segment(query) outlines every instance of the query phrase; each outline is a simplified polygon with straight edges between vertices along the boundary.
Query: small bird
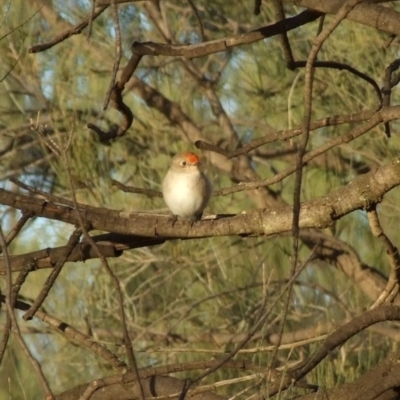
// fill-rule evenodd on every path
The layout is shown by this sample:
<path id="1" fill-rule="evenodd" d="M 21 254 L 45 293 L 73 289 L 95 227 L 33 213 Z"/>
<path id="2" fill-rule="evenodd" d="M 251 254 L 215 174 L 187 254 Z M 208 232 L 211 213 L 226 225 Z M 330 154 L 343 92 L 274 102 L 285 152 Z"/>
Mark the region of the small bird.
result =
<path id="1" fill-rule="evenodd" d="M 201 219 L 203 211 L 206 207 L 210 199 L 212 192 L 212 186 L 209 180 L 199 168 L 200 160 L 198 156 L 191 152 L 185 152 L 175 155 L 172 159 L 172 163 L 163 181 L 162 187 L 162 191 L 165 202 L 174 215 L 185 219 L 196 220 Z"/>

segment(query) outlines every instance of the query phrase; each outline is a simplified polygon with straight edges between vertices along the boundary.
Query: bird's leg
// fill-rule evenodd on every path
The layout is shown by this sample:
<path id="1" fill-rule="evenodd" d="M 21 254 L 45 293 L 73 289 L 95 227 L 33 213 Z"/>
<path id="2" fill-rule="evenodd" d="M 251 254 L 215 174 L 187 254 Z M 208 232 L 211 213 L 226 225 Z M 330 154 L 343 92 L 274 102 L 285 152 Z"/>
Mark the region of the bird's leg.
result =
<path id="1" fill-rule="evenodd" d="M 192 218 L 190 220 L 190 227 L 192 228 L 194 223 L 197 221 L 199 221 L 203 218 L 202 217 L 203 212 L 201 212 L 197 214 Z"/>
<path id="2" fill-rule="evenodd" d="M 171 216 L 172 223 L 172 227 L 174 227 L 175 224 L 178 219 L 178 216 L 174 214 Z"/>
<path id="3" fill-rule="evenodd" d="M 194 216 L 194 220 L 198 221 L 202 219 L 203 211 L 200 212 Z"/>

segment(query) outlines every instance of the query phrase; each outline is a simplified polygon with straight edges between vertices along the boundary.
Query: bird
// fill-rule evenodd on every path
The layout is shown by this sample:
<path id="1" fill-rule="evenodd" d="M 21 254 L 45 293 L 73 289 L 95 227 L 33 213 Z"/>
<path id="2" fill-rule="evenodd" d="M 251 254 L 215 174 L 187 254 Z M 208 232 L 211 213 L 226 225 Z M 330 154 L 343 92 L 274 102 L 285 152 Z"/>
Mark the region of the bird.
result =
<path id="1" fill-rule="evenodd" d="M 206 176 L 200 169 L 200 159 L 195 153 L 189 152 L 184 152 L 174 156 L 169 169 L 162 183 L 162 192 L 165 203 L 173 214 L 175 218 L 179 217 L 193 221 L 201 219 L 204 210 L 208 204 L 212 194 L 212 184 Z"/>

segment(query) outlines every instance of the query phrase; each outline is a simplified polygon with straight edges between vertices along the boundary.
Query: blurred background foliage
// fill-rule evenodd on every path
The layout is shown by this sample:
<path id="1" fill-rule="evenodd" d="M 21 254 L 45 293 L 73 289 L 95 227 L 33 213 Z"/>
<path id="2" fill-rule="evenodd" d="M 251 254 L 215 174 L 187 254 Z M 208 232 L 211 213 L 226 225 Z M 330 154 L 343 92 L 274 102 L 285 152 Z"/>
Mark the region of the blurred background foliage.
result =
<path id="1" fill-rule="evenodd" d="M 195 149 L 180 128 L 128 87 L 123 97 L 136 116 L 127 134 L 107 147 L 99 143 L 86 126 L 90 121 L 108 129 L 121 118 L 113 109 L 102 110 L 115 56 L 115 31 L 110 9 L 93 22 L 90 38 L 87 30 L 39 54 L 29 54 L 28 49 L 35 44 L 48 41 L 86 16 L 90 9 L 89 1 L 9 0 L 0 5 L 0 185 L 10 189 L 16 186 L 8 181 L 14 177 L 43 190 L 71 199 L 65 163 L 46 148 L 31 127 L 31 120 L 46 124 L 49 137 L 61 147 L 72 132 L 74 136 L 68 158 L 78 201 L 95 206 L 128 211 L 167 212 L 162 200 L 120 192 L 111 185 L 111 178 L 132 186 L 159 189 L 171 156 L 179 151 Z M 174 242 L 127 252 L 109 262 L 121 281 L 130 331 L 140 367 L 198 360 L 208 360 L 232 349 L 240 334 L 248 332 L 260 312 L 276 302 L 265 323 L 246 349 L 260 349 L 236 356 L 266 366 L 271 353 L 261 349 L 271 345 L 282 317 L 284 297 L 279 298 L 290 274 L 291 240 L 286 236 L 267 238 L 215 238 Z M 279 39 L 273 38 L 194 60 L 164 57 L 144 57 L 135 75 L 178 106 L 198 128 L 207 142 L 226 146 L 228 141 L 203 84 L 209 80 L 241 143 L 301 124 L 303 112 L 304 69 L 287 70 Z M 47 312 L 96 338 L 120 356 L 124 355 L 115 288 L 98 260 L 79 264 L 66 264 L 44 305 Z M 368 308 L 373 300 L 340 270 L 323 260 L 310 261 L 298 278 L 291 300 L 285 332 L 299 332 L 312 327 L 309 337 L 328 332 L 336 325 Z M 386 139 L 382 126 L 311 161 L 305 168 L 302 195 L 305 200 L 329 193 L 361 174 L 398 156 L 398 123 L 392 123 L 392 138 Z M 56 393 L 91 379 L 114 373 L 109 366 L 98 357 L 51 332 L 43 322 L 20 323 L 25 338 Z M 164 20 L 155 20 L 148 1 L 118 6 L 123 54 L 121 68 L 127 63 L 133 41 L 166 42 L 162 29 L 177 43 L 200 42 L 200 25 L 187 1 L 166 0 L 157 5 Z M 318 56 L 318 60 L 344 62 L 371 76 L 382 87 L 385 68 L 398 56 L 398 40 L 388 46 L 388 35 L 345 20 L 327 41 Z M 309 377 L 316 383 L 331 386 L 355 379 L 397 348 L 398 337 L 368 329 L 328 357 Z M 325 68 L 316 70 L 312 119 L 377 109 L 380 103 L 371 85 L 347 72 Z M 195 1 L 207 41 L 254 29 L 275 21 L 271 3 L 264 2 L 259 17 L 252 14 L 253 2 Z M 386 276 L 389 270 L 383 247 L 370 232 L 364 212 L 354 212 L 324 232 L 352 246 L 361 260 Z M 42 392 L 20 348 L 12 340 L 0 369 L 0 399 L 39 398 Z M 38 218 L 28 225 L 10 249 L 12 255 L 65 244 L 72 227 Z M 271 177 L 294 163 L 298 138 L 277 141 L 250 153 L 251 167 L 262 177 Z M 388 194 L 379 209 L 382 226 L 395 245 L 400 245 L 398 234 L 398 189 Z M 251 194 L 242 192 L 229 196 L 212 198 L 209 213 L 238 213 L 256 207 Z M 305 61 L 318 28 L 318 20 L 288 33 L 295 59 Z M 233 176 L 204 153 L 205 169 L 217 189 L 235 184 Z M 355 123 L 312 131 L 308 148 L 314 149 L 348 131 Z M 282 366 L 301 360 L 318 348 L 319 342 L 280 351 L 277 356 Z M 20 293 L 28 299 L 35 299 L 49 271 L 32 272 Z M 271 187 L 280 204 L 292 204 L 293 176 Z M 19 217 L 18 212 L 1 208 L 3 226 L 7 232 Z M 210 383 L 239 375 L 238 371 L 222 369 L 207 378 Z M 222 394 L 232 395 L 245 387 L 246 383 L 219 389 Z M 311 253 L 305 244 L 300 247 L 300 263 Z M 286 4 L 287 17 L 302 10 Z M 396 88 L 391 96 L 393 105 L 399 100 Z M 2 310 L 0 323 L 5 323 Z"/>

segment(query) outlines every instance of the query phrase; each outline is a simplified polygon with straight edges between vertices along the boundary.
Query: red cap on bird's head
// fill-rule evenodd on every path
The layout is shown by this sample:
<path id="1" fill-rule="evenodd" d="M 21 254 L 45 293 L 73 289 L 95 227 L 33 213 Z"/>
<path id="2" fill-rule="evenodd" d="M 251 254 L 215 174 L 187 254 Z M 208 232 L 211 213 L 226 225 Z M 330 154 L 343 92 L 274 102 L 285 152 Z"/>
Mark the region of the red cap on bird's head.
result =
<path id="1" fill-rule="evenodd" d="M 182 155 L 190 164 L 194 164 L 195 165 L 200 163 L 200 160 L 198 156 L 194 153 L 190 152 L 185 152 L 187 153 L 183 153 Z"/>

